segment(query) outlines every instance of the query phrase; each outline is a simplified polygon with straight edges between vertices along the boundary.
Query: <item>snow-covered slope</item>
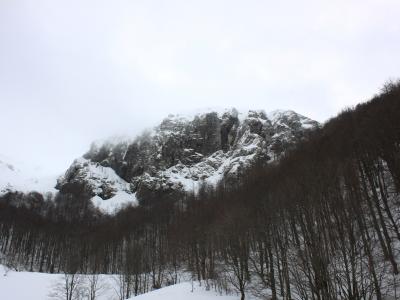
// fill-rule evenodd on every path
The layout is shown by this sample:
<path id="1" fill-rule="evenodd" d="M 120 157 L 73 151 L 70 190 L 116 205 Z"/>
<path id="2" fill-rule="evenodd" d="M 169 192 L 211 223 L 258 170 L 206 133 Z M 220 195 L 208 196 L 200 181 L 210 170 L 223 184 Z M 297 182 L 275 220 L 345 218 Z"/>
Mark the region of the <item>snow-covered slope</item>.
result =
<path id="1" fill-rule="evenodd" d="M 27 193 L 28 192 L 35 191 L 44 194 L 48 192 L 54 193 L 58 191 L 55 189 L 57 178 L 59 176 L 54 176 L 42 175 L 39 171 L 31 170 L 25 167 L 21 164 L 11 163 L 11 159 L 4 156 L 0 154 L 0 195 L 5 193 L 9 191 L 18 191 Z"/>
<path id="2" fill-rule="evenodd" d="M 52 282 L 60 278 L 60 275 L 53 275 L 41 273 L 21 272 L 10 271 L 5 266 L 0 265 L 0 299 L 27 300 L 41 300 L 48 299 L 48 294 L 51 290 L 52 286 Z"/>
<path id="3" fill-rule="evenodd" d="M 57 187 L 62 191 L 72 183 L 83 183 L 88 193 L 95 197 L 92 201 L 99 207 L 103 205 L 100 199 L 107 201 L 122 193 L 135 203 L 135 198 L 144 203 L 158 199 L 172 197 L 185 192 L 196 192 L 203 184 L 214 185 L 223 180 L 229 183 L 235 183 L 248 168 L 256 164 L 266 164 L 277 159 L 290 147 L 305 136 L 306 131 L 318 126 L 317 122 L 292 111 L 275 111 L 267 114 L 264 110 L 253 110 L 239 113 L 235 108 L 223 110 L 202 112 L 190 115 L 170 115 L 151 131 L 147 131 L 135 139 L 120 139 L 94 143 L 88 153 L 73 163 L 64 176 L 59 179 Z"/>
<path id="4" fill-rule="evenodd" d="M 56 294 L 60 294 L 60 289 L 65 281 L 64 280 L 64 274 L 53 274 L 21 271 L 17 272 L 2 265 L 0 265 L 0 300 L 50 300 L 65 299 L 65 296 L 56 297 Z M 112 275 L 99 275 L 101 285 L 105 287 L 101 291 L 101 295 L 95 299 L 102 300 L 119 300 L 117 293 L 116 295 L 117 284 L 116 277 Z M 82 276 L 82 290 L 85 290 L 85 278 Z M 87 298 L 79 298 L 82 299 L 89 299 Z"/>
<path id="5" fill-rule="evenodd" d="M 62 297 L 57 297 L 56 294 L 60 295 L 60 290 L 64 281 L 64 274 L 52 274 L 22 271 L 16 272 L 0 264 L 0 299 L 9 300 L 36 300 L 65 299 Z M 145 300 L 238 300 L 239 296 L 231 296 L 221 295 L 214 291 L 207 291 L 195 281 L 193 285 L 189 282 L 185 282 L 179 284 L 159 289 L 130 299 Z M 95 299 L 102 300 L 116 300 L 120 299 L 118 293 L 119 289 L 118 276 L 112 275 L 99 275 L 99 296 Z M 87 287 L 87 282 L 85 282 L 85 276 L 81 276 L 81 280 L 80 291 L 83 296 Z M 89 299 L 84 297 L 79 299 Z"/>
<path id="6" fill-rule="evenodd" d="M 140 295 L 136 297 L 130 298 L 130 300 L 237 300 L 241 298 L 237 296 L 222 295 L 215 291 L 206 291 L 204 286 L 200 286 L 195 282 L 193 285 L 189 282 L 182 283 L 160 289 L 155 291 Z"/>

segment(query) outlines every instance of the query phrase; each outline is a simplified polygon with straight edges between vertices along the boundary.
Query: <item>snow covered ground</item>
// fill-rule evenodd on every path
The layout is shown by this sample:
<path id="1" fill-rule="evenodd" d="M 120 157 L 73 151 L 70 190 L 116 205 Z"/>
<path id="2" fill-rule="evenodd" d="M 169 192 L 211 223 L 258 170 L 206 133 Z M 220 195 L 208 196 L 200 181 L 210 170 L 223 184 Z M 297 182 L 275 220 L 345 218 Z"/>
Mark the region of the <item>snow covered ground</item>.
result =
<path id="1" fill-rule="evenodd" d="M 8 269 L 0 265 L 0 299 L 9 300 L 40 300 L 47 299 L 47 296 L 51 289 L 52 283 L 60 277 L 60 275 L 53 275 L 37 273 L 8 271 Z"/>
<path id="2" fill-rule="evenodd" d="M 189 281 L 184 283 L 182 283 L 167 287 L 151 292 L 131 298 L 129 299 L 142 300 L 237 300 L 241 297 L 236 296 L 232 296 L 222 295 L 214 291 L 206 291 L 204 287 L 195 283 L 192 290 L 192 285 Z"/>
<path id="3" fill-rule="evenodd" d="M 58 286 L 63 283 L 64 274 L 50 274 L 24 271 L 18 272 L 11 270 L 0 264 L 0 300 L 41 300 L 64 299 L 51 296 L 55 293 Z M 189 282 L 185 282 L 179 284 L 167 287 L 131 298 L 129 299 L 146 300 L 239 300 L 239 296 L 233 296 L 221 295 L 214 290 L 206 291 L 204 287 L 195 282 L 193 285 Z M 104 288 L 98 300 L 118 300 L 118 281 L 117 276 L 109 275 L 101 275 L 102 284 Z"/>
<path id="4" fill-rule="evenodd" d="M 0 265 L 0 300 L 54 300 L 59 299 L 53 295 L 57 290 L 58 287 L 63 283 L 64 275 L 60 274 L 52 274 L 32 272 L 27 272 L 23 271 L 19 272 L 13 271 L 2 265 Z M 102 279 L 107 288 L 104 292 L 98 299 L 101 300 L 117 300 L 118 296 L 113 287 L 118 284 L 113 275 L 102 275 Z"/>

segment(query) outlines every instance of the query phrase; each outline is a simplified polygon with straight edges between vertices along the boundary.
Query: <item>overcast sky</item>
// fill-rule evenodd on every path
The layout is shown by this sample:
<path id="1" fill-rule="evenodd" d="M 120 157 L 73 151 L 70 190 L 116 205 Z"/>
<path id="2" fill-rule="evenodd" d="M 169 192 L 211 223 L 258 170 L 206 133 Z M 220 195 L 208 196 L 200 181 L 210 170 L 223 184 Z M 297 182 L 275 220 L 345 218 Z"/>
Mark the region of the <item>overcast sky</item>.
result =
<path id="1" fill-rule="evenodd" d="M 168 114 L 211 106 L 264 109 L 268 111 L 276 109 L 292 109 L 321 122 L 345 108 L 366 100 L 379 90 L 385 81 L 400 77 L 400 0 L 325 0 L 307 1 L 199 0 L 195 1 L 105 0 L 0 0 L 0 153 L 30 164 L 40 166 L 49 172 L 61 172 L 78 156 L 87 150 L 92 140 L 116 134 L 135 135 L 146 127 L 152 126 Z"/>

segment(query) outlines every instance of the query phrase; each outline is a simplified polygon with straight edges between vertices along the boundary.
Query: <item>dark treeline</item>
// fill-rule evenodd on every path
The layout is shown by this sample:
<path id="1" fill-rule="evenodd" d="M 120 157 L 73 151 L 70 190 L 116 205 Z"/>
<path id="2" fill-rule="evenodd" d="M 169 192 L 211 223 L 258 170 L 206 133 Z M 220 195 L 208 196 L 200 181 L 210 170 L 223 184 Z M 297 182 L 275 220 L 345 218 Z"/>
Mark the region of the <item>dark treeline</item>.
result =
<path id="1" fill-rule="evenodd" d="M 294 149 L 287 152 L 282 159 L 266 167 L 252 168 L 236 187 L 222 183 L 214 189 L 204 187 L 197 194 L 173 201 L 154 201 L 154 205 L 127 208 L 111 218 L 95 213 L 88 197 L 74 193 L 59 195 L 54 199 L 44 199 L 39 195 L 7 194 L 0 201 L 0 247 L 8 262 L 45 272 L 120 273 L 125 298 L 178 281 L 178 273 L 186 271 L 209 287 L 213 286 L 223 290 L 235 290 L 245 299 L 245 292 L 272 299 L 374 299 L 381 300 L 388 295 L 400 300 L 399 266 L 400 238 L 400 84 L 388 84 L 380 94 L 367 103 L 345 111 L 315 131 Z"/>

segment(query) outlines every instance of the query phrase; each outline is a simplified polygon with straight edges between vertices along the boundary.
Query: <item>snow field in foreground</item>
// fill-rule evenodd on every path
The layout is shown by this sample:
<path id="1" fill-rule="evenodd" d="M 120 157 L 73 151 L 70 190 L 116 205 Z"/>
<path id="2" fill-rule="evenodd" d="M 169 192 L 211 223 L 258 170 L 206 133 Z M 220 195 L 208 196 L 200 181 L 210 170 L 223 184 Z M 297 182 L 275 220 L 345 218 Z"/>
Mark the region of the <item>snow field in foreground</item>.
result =
<path id="1" fill-rule="evenodd" d="M 182 283 L 167 287 L 144 294 L 140 295 L 136 297 L 130 298 L 130 300 L 190 300 L 237 300 L 240 298 L 237 296 L 233 296 L 221 295 L 214 291 L 206 291 L 204 287 L 197 284 L 199 283 L 194 283 L 192 293 L 192 284 L 189 282 Z"/>
<path id="2" fill-rule="evenodd" d="M 0 264 L 0 300 L 48 300 L 55 299 L 49 296 L 54 292 L 57 284 L 62 283 L 64 275 L 60 274 L 52 274 L 32 272 L 18 272 L 11 270 Z M 240 296 L 233 296 L 221 295 L 214 291 L 206 291 L 204 287 L 195 282 L 192 289 L 192 284 L 189 282 L 182 283 L 167 287 L 134 297 L 129 299 L 146 300 L 238 300 Z M 98 300 L 119 300 L 117 293 L 118 285 L 117 276 L 109 275 L 100 275 L 106 288 Z"/>

